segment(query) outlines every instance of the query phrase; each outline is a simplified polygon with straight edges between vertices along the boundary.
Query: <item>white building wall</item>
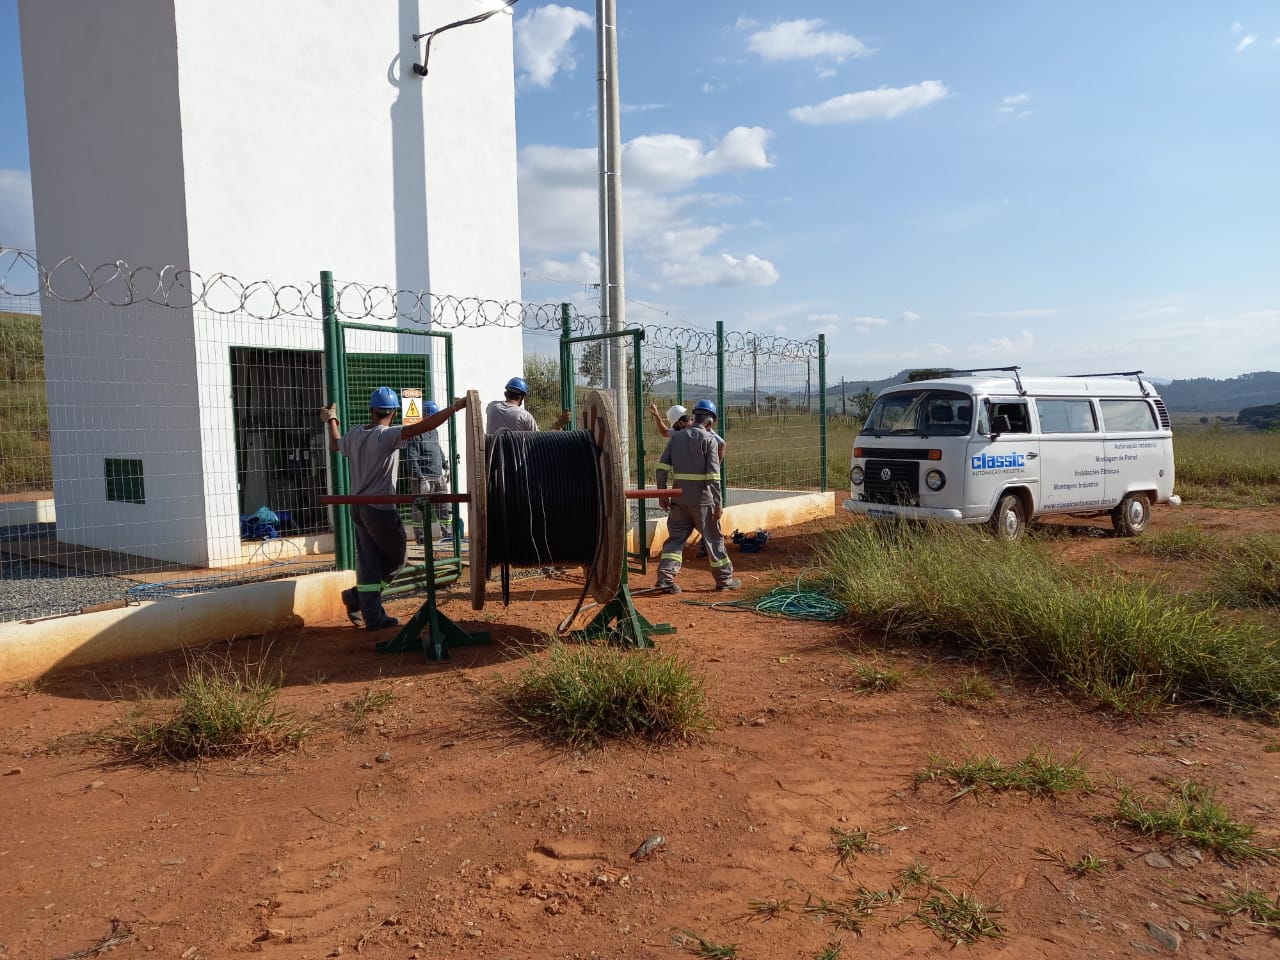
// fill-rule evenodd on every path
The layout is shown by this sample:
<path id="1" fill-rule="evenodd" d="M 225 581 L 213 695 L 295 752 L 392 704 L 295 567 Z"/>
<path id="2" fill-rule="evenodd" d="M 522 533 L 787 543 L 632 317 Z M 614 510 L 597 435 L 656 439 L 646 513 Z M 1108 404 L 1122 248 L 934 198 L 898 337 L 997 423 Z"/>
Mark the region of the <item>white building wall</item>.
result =
<path id="1" fill-rule="evenodd" d="M 429 77 L 412 73 L 422 47 L 410 36 L 490 8 L 474 0 L 403 0 L 365 4 L 339 0 L 223 0 L 217 4 L 158 0 L 20 0 L 40 259 L 70 255 L 89 263 L 125 257 L 137 265 L 189 264 L 196 273 L 308 288 L 326 268 L 339 280 L 488 301 L 519 300 L 519 274 L 511 20 L 505 15 L 445 33 L 432 46 Z M 232 345 L 321 349 L 320 330 L 313 324 L 223 316 L 198 308 L 192 313 L 158 311 L 187 337 L 184 350 L 162 338 L 135 345 L 138 363 L 114 394 L 124 407 L 146 401 L 152 359 L 166 363 L 165 376 L 183 387 L 173 401 L 166 459 L 154 468 L 176 488 L 152 504 L 152 463 L 147 463 L 147 505 L 113 504 L 96 526 L 92 518 L 103 499 L 81 501 L 102 478 L 99 452 L 142 442 L 138 429 L 109 427 L 94 442 L 75 432 L 77 449 L 59 451 L 55 424 L 55 494 L 59 518 L 86 532 L 82 542 L 157 555 L 145 546 L 191 533 L 160 505 L 171 501 L 201 528 L 178 559 L 212 564 L 239 561 L 238 502 L 229 360 Z M 454 335 L 457 390 L 476 388 L 489 400 L 522 365 L 520 329 L 459 330 Z M 61 381 L 98 380 L 124 360 L 115 342 L 99 365 L 73 371 L 54 367 Z M 51 405 L 74 409 L 63 388 L 51 386 Z M 157 541 L 153 522 L 168 524 L 173 535 Z M 139 514 L 136 524 L 120 523 L 115 512 Z"/>
<path id="2" fill-rule="evenodd" d="M 188 262 L 187 228 L 173 7 L 162 0 L 114 0 L 109 4 L 64 0 L 24 0 L 19 4 L 37 241 L 42 263 L 52 265 L 69 256 L 90 267 L 122 260 L 134 267 Z M 66 303 L 42 298 L 48 405 L 59 537 L 66 542 L 133 552 L 157 558 L 203 562 L 204 521 L 195 353 L 190 311 L 152 307 L 121 309 L 96 302 Z M 106 501 L 105 460 L 110 457 L 143 460 L 147 504 Z M 52 286 L 73 297 L 88 293 L 88 282 L 68 265 L 55 271 Z M 119 298 L 121 284 L 106 284 L 102 296 Z M 111 277 L 111 270 L 98 270 L 93 283 L 101 286 Z"/>

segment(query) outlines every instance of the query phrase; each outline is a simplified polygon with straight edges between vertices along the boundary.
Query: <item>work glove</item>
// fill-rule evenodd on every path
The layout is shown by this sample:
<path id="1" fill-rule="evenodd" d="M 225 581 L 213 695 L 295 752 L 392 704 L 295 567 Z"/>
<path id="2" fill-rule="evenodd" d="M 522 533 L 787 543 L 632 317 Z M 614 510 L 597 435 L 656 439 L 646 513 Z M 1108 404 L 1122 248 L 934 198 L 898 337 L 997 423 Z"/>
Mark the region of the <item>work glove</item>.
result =
<path id="1" fill-rule="evenodd" d="M 320 409 L 320 416 L 322 423 L 326 425 L 331 420 L 337 420 L 336 408 L 336 404 L 332 403 L 329 405 Z"/>

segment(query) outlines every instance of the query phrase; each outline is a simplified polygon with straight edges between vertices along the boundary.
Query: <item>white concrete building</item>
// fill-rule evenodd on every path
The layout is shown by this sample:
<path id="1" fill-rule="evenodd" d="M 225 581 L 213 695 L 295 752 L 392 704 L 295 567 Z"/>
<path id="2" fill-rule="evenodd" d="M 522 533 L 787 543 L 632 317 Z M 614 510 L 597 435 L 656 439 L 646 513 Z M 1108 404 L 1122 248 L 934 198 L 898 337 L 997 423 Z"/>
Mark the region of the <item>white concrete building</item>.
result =
<path id="1" fill-rule="evenodd" d="M 411 36 L 493 8 L 476 0 L 219 0 L 19 0 L 38 252 L 45 265 L 70 256 L 87 265 L 118 261 L 155 268 L 170 265 L 306 289 L 324 268 L 343 280 L 496 302 L 520 299 L 511 17 L 503 15 L 444 33 L 432 43 L 428 77 L 413 73 L 422 48 Z M 250 430 L 237 421 L 236 393 L 254 387 L 251 374 L 237 388 L 232 364 L 305 353 L 307 370 L 318 369 L 323 334 L 318 323 L 154 306 L 72 305 L 46 297 L 42 305 L 59 539 L 198 566 L 240 562 L 239 516 L 259 504 L 242 502 L 253 472 Z M 456 384 L 493 398 L 522 363 L 520 329 L 466 328 L 454 333 Z M 320 385 L 279 382 L 273 402 L 292 411 L 270 429 L 319 435 L 313 404 Z M 75 286 L 66 273 L 56 278 L 59 289 Z"/>

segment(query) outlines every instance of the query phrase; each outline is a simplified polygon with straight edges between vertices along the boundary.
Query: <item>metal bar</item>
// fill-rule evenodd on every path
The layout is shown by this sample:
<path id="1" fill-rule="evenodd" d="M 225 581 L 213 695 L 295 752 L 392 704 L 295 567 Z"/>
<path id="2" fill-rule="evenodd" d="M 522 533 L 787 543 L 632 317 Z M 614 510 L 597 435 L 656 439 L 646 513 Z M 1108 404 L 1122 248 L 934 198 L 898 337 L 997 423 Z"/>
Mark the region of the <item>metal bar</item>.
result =
<path id="1" fill-rule="evenodd" d="M 430 503 L 467 503 L 469 498 L 467 493 L 433 493 L 429 494 L 347 495 L 321 495 L 320 500 L 321 505 L 405 505 L 420 501 Z"/>
<path id="2" fill-rule="evenodd" d="M 576 400 L 574 386 L 574 373 L 570 346 L 572 339 L 571 305 L 566 302 L 561 304 L 560 376 L 561 408 L 570 412 L 570 426 L 576 425 Z"/>
<path id="3" fill-rule="evenodd" d="M 675 403 L 684 406 L 683 385 L 683 347 L 677 346 L 675 351 L 676 353 L 676 394 Z"/>
<path id="4" fill-rule="evenodd" d="M 460 458 L 458 452 L 456 417 L 449 417 L 448 428 L 450 465 L 450 492 L 454 495 L 458 495 L 458 468 Z M 446 390 L 445 403 L 451 403 L 457 395 L 453 354 L 453 335 L 449 332 L 434 334 L 443 337 L 446 354 Z M 460 557 L 462 530 L 460 508 L 455 505 L 451 511 L 451 527 L 454 557 Z M 431 521 L 423 510 L 424 538 L 429 544 L 431 540 Z M 463 494 L 463 499 L 454 503 L 466 503 L 468 498 Z"/>
<path id="5" fill-rule="evenodd" d="M 337 405 L 340 416 L 346 417 L 345 389 L 341 356 L 344 346 L 342 334 L 337 321 L 333 274 L 325 269 L 320 276 L 324 339 L 325 370 L 328 392 L 327 402 Z M 344 511 L 330 511 L 330 523 L 334 533 L 335 567 L 340 570 L 354 570 L 348 519 Z M 350 492 L 345 459 L 339 452 L 330 450 L 328 461 L 328 488 L 335 494 L 341 495 Z M 326 423 L 326 448 L 328 448 L 328 427 Z"/>
<path id="6" fill-rule="evenodd" d="M 566 342 L 570 344 L 574 344 L 602 340 L 616 339 L 621 336 L 625 336 L 632 331 L 621 331 L 623 332 L 605 333 L 584 335 L 580 335 L 567 338 Z"/>
<path id="7" fill-rule="evenodd" d="M 641 343 L 644 338 L 643 328 L 630 332 L 632 339 L 633 365 L 633 393 L 634 437 L 637 485 L 642 489 L 645 485 L 645 459 L 643 417 L 643 379 Z M 639 573 L 647 573 L 647 568 L 650 544 L 647 539 L 647 519 L 643 509 L 637 509 L 637 533 L 636 542 L 641 546 L 637 556 Z"/>
<path id="8" fill-rule="evenodd" d="M 716 400 L 719 417 L 717 425 L 718 431 L 727 443 L 728 435 L 728 418 L 725 403 L 725 340 L 724 321 L 720 320 L 716 322 Z M 726 461 L 722 460 L 720 472 L 722 505 L 728 506 L 728 474 Z"/>
<path id="9" fill-rule="evenodd" d="M 820 491 L 825 493 L 828 489 L 828 433 L 827 410 L 826 353 L 825 334 L 818 334 L 818 341 L 819 417 L 820 425 Z"/>

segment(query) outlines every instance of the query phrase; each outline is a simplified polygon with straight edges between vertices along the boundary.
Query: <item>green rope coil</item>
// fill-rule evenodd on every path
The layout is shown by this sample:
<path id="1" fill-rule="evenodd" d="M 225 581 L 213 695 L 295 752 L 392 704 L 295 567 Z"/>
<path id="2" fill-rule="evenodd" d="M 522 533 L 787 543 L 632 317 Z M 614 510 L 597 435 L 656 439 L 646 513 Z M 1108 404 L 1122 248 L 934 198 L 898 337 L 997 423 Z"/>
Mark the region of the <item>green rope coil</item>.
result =
<path id="1" fill-rule="evenodd" d="M 848 612 L 847 606 L 834 597 L 835 584 L 832 577 L 826 575 L 831 587 L 825 590 L 807 589 L 802 586 L 807 569 L 798 577 L 794 587 L 789 585 L 776 587 L 760 596 L 710 603 L 688 600 L 682 601 L 688 604 L 715 607 L 729 607 L 746 612 L 755 612 L 763 615 L 789 619 L 832 622 L 842 619 Z"/>

